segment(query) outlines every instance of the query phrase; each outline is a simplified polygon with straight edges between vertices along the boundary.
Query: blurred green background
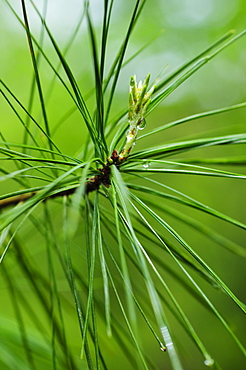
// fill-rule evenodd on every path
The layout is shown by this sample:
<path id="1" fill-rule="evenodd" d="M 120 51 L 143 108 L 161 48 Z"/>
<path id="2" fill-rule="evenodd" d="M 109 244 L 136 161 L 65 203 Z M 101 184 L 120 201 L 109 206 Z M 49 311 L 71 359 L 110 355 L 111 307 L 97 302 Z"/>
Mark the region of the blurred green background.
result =
<path id="1" fill-rule="evenodd" d="M 147 2 L 133 34 L 127 53 L 126 59 L 136 52 L 149 40 L 161 31 L 160 36 L 122 70 L 113 105 L 112 117 L 127 106 L 128 82 L 131 75 L 136 74 L 138 79 L 142 79 L 147 73 L 151 73 L 152 81 L 166 76 L 214 42 L 231 29 L 241 32 L 245 28 L 246 0 L 164 0 L 152 0 Z M 194 75 L 169 97 L 147 119 L 147 130 L 192 114 L 227 106 L 245 101 L 246 95 L 246 39 L 242 38 L 224 51 Z M 33 76 L 30 55 L 24 30 L 3 0 L 0 3 L 0 26 L 1 76 L 6 85 L 12 90 L 24 106 L 28 107 L 29 95 Z M 167 174 L 159 180 L 240 221 L 245 222 L 246 194 L 244 182 L 237 179 L 228 179 L 175 175 Z M 41 81 L 47 98 L 48 119 L 54 132 L 53 138 L 60 149 L 68 155 L 76 155 L 84 142 L 86 130 L 81 118 L 77 112 L 68 114 L 73 106 L 61 83 L 56 80 L 50 94 L 50 84 L 54 74 L 41 57 L 40 66 Z M 244 370 L 246 361 L 219 322 L 195 302 L 186 298 L 186 292 L 177 284 L 170 279 L 172 289 L 212 354 L 216 356 L 223 369 Z M 176 220 L 167 218 L 171 223 L 228 285 L 242 301 L 246 301 L 245 284 L 246 272 L 245 261 L 193 232 Z M 184 124 L 147 139 L 139 140 L 138 148 L 176 140 L 244 132 L 246 114 L 245 109 L 234 111 Z M 47 23 L 60 47 L 65 49 L 82 12 L 82 2 L 77 0 L 48 0 Z M 67 55 L 68 61 L 84 94 L 88 93 L 94 85 L 92 57 L 86 28 L 83 24 Z M 115 0 L 107 52 L 107 72 L 126 32 L 132 10 L 132 1 Z M 239 337 L 245 339 L 245 320 L 240 310 L 221 293 L 211 291 L 205 283 L 201 281 L 202 286 L 218 309 L 230 318 Z M 23 127 L 7 103 L 2 98 L 0 130 L 8 142 L 21 142 L 23 137 Z M 242 230 L 207 216 L 176 206 L 181 210 L 197 218 L 238 244 L 245 245 L 245 235 Z M 21 230 L 20 235 L 35 262 L 42 261 L 42 268 L 47 269 L 42 238 L 36 234 L 32 234 L 32 226 L 28 224 Z M 185 368 L 191 370 L 202 369 L 200 354 L 194 352 L 190 342 L 178 326 L 175 335 L 183 349 Z M 114 340 L 108 340 L 102 323 L 102 329 L 110 359 L 109 369 L 123 369 L 129 368 L 115 348 Z M 0 282 L 1 302 L 0 314 L 13 322 L 14 314 L 6 284 L 2 278 Z M 80 347 L 79 336 L 75 318 L 70 316 L 67 309 L 67 317 L 71 330 L 71 343 L 79 358 Z M 102 18 L 103 1 L 91 1 L 92 18 L 99 35 Z M 216 147 L 198 151 L 192 156 L 221 157 L 228 154 L 228 148 Z M 27 2 L 31 29 L 38 41 L 41 25 L 31 5 Z M 151 338 L 145 348 L 159 360 L 159 369 L 169 369 L 167 364 L 163 365 L 163 355 Z M 58 60 L 47 36 L 44 36 L 44 50 L 54 64 L 58 66 Z M 0 194 L 17 189 L 17 185 L 12 181 L 0 183 Z M 16 266 L 9 260 L 9 268 L 16 270 L 15 276 L 20 279 L 20 286 L 26 290 L 25 280 Z M 229 148 L 231 155 L 245 154 L 245 146 L 233 146 Z M 34 117 L 41 118 L 40 106 L 36 97 L 33 107 Z M 60 280 L 59 287 L 63 295 L 69 295 L 67 285 Z M 227 166 L 222 169 L 246 173 L 245 168 Z M 10 2 L 17 13 L 21 18 L 20 2 Z M 58 206 L 54 206 L 53 212 L 59 226 Z M 42 11 L 43 1 L 35 1 L 36 6 Z M 91 98 L 87 103 L 92 110 L 95 102 Z M 27 287 L 26 295 L 35 302 Z M 147 343 L 149 333 L 143 332 L 143 336 Z M 24 117 L 22 110 L 17 107 L 17 111 Z M 13 168 L 9 163 L 9 170 Z"/>

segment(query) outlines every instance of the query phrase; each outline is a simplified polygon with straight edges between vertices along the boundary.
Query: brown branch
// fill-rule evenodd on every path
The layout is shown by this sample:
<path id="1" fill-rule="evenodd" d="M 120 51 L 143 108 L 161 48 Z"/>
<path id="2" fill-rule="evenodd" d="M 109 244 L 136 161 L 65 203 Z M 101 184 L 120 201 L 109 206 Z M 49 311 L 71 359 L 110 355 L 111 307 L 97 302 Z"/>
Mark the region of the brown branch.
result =
<path id="1" fill-rule="evenodd" d="M 118 168 L 118 170 L 121 162 L 123 161 L 119 161 L 119 157 L 118 153 L 115 149 L 111 156 L 107 160 L 106 164 L 101 168 L 96 169 L 101 172 L 93 177 L 88 179 L 86 183 L 85 190 L 85 194 L 92 192 L 99 189 L 102 184 L 109 189 L 111 182 L 110 178 L 111 172 L 110 166 L 114 164 Z M 16 205 L 24 202 L 28 200 L 38 193 L 38 191 L 32 192 L 11 197 L 0 200 L 0 209 L 7 208 L 5 207 Z M 44 200 L 73 194 L 76 190 L 76 187 L 71 189 L 63 190 L 54 194 L 50 196 Z"/>

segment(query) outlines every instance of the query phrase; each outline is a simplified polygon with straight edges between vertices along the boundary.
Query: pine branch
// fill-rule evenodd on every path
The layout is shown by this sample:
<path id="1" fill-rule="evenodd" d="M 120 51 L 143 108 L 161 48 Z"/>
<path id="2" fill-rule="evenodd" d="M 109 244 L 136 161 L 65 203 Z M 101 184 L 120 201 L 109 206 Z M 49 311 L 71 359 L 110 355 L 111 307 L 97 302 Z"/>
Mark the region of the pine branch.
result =
<path id="1" fill-rule="evenodd" d="M 103 185 L 109 189 L 111 182 L 110 178 L 111 172 L 110 166 L 115 165 L 119 169 L 121 163 L 123 162 L 119 160 L 118 152 L 115 149 L 107 160 L 106 164 L 101 168 L 96 169 L 101 173 L 88 179 L 86 183 L 85 190 L 85 195 L 96 190 L 99 190 L 100 186 Z M 11 197 L 0 200 L 0 210 L 9 206 L 13 206 L 24 202 L 28 200 L 38 193 L 38 191 L 32 191 L 32 192 Z M 44 200 L 70 195 L 73 194 L 77 188 L 70 188 L 72 189 L 62 190 L 48 197 Z"/>
<path id="2" fill-rule="evenodd" d="M 153 86 L 147 91 L 150 78 L 150 74 L 149 73 L 142 83 L 141 80 L 138 85 L 136 81 L 136 76 L 132 76 L 130 80 L 130 88 L 128 114 L 129 128 L 126 137 L 125 146 L 119 155 L 117 150 L 113 150 L 112 154 L 107 160 L 105 165 L 101 168 L 96 169 L 101 173 L 87 180 L 85 188 L 85 195 L 99 189 L 102 184 L 109 189 L 111 182 L 110 178 L 111 172 L 110 166 L 115 165 L 118 170 L 122 163 L 126 161 L 135 143 L 138 131 L 143 124 L 151 99 L 150 99 L 155 87 Z M 36 195 L 39 192 L 32 192 L 11 197 L 0 200 L 0 209 L 10 206 L 16 205 L 24 202 Z M 62 190 L 44 199 L 46 199 L 59 197 L 73 194 L 77 188 L 71 188 L 73 189 Z"/>

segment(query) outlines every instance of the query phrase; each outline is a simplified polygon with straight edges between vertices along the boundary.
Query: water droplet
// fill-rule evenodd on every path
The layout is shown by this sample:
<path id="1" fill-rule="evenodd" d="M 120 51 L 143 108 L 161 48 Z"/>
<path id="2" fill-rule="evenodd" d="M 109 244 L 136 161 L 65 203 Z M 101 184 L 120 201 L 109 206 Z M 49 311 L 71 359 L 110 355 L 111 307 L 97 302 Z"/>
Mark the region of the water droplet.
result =
<path id="1" fill-rule="evenodd" d="M 148 169 L 150 167 L 151 163 L 148 161 L 144 161 L 142 166 L 143 166 L 144 169 Z"/>
<path id="2" fill-rule="evenodd" d="M 141 130 L 143 130 L 146 126 L 146 120 L 143 118 L 138 125 L 138 129 Z"/>
<path id="3" fill-rule="evenodd" d="M 207 359 L 204 361 L 205 366 L 213 366 L 214 362 L 215 361 L 211 358 Z"/>

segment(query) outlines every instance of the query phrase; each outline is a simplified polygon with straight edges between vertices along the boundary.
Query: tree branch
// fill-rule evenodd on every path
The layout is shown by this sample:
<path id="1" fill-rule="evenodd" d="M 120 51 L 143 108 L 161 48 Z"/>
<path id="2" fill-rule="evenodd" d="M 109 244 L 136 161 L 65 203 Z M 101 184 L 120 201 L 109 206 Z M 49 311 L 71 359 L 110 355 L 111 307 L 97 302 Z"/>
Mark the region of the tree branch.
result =
<path id="1" fill-rule="evenodd" d="M 102 168 L 98 168 L 99 174 L 87 180 L 85 188 L 85 194 L 95 191 L 99 189 L 102 184 L 109 189 L 111 182 L 110 178 L 111 172 L 110 166 L 115 165 L 119 170 L 120 164 L 124 161 L 120 161 L 118 153 L 115 149 L 107 160 L 106 164 Z M 13 206 L 24 202 L 28 200 L 38 193 L 38 191 L 32 192 L 11 197 L 0 200 L 0 210 L 9 206 Z M 72 194 L 76 191 L 76 188 L 71 188 L 73 189 L 63 190 L 46 198 L 45 200 Z"/>

